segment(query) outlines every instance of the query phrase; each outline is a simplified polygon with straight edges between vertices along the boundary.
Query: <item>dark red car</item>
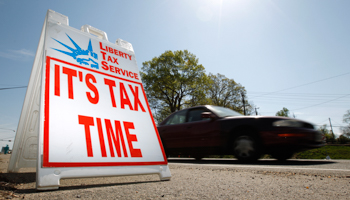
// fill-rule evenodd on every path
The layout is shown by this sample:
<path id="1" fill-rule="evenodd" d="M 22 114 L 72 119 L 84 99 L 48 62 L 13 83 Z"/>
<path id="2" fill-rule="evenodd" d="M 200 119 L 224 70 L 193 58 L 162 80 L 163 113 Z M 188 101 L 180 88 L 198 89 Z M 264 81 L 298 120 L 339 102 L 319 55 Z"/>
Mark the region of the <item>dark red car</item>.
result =
<path id="1" fill-rule="evenodd" d="M 286 117 L 246 116 L 227 108 L 216 106 L 207 105 L 189 108 L 173 113 L 157 126 L 167 155 L 184 155 L 193 157 L 200 159 L 208 155 L 233 155 L 240 160 L 245 161 L 253 161 L 258 159 L 264 154 L 269 154 L 280 160 L 284 160 L 289 158 L 296 152 L 324 146 L 324 142 L 322 134 L 311 124 L 307 122 Z"/>

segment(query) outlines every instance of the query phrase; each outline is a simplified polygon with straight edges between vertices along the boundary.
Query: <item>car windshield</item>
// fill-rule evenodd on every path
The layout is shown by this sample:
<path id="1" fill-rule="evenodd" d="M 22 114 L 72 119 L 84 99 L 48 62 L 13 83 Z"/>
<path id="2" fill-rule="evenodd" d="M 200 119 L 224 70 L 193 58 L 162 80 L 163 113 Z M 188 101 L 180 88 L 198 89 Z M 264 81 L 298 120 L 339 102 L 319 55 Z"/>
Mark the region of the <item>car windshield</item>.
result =
<path id="1" fill-rule="evenodd" d="M 217 115 L 220 117 L 238 116 L 243 116 L 243 115 L 239 113 L 228 108 L 221 107 L 217 106 L 210 106 L 209 108 Z"/>

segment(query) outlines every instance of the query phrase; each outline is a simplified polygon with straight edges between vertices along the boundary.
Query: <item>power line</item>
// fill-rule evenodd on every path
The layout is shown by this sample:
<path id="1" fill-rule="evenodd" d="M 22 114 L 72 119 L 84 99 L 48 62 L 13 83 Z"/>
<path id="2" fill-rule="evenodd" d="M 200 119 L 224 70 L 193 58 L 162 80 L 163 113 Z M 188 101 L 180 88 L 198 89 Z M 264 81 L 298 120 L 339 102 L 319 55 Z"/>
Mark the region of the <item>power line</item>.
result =
<path id="1" fill-rule="evenodd" d="M 15 137 L 7 137 L 9 138 L 4 138 L 0 139 L 0 141 L 5 141 L 12 142 L 13 139 L 11 139 Z M 12 140 L 9 140 L 10 139 Z"/>
<path id="2" fill-rule="evenodd" d="M 277 93 L 279 94 L 270 95 L 273 96 L 317 96 L 315 97 L 322 96 L 333 96 L 346 95 L 344 94 L 338 94 L 322 93 Z M 269 94 L 272 92 L 248 92 L 248 94 L 257 95 L 258 95 L 264 96 Z"/>
<path id="3" fill-rule="evenodd" d="M 342 96 L 331 100 L 316 104 L 309 106 L 296 109 L 292 109 L 292 111 L 296 110 L 305 109 L 311 107 L 317 106 L 320 105 L 333 101 L 337 100 L 341 98 L 343 98 L 350 95 L 350 94 L 348 94 L 343 96 Z"/>
<path id="4" fill-rule="evenodd" d="M 4 128 L 0 128 L 0 129 L 5 130 L 9 130 L 15 132 L 15 130 L 11 129 Z"/>
<path id="5" fill-rule="evenodd" d="M 282 98 L 286 99 L 297 98 L 302 98 L 313 99 L 318 98 L 316 99 L 325 98 L 331 98 L 347 95 L 349 94 L 323 94 L 317 93 L 319 94 L 301 93 L 281 93 L 277 94 L 261 93 L 257 92 L 256 94 L 255 92 L 253 93 L 249 92 L 248 94 L 253 95 L 257 94 L 261 96 L 261 98 Z"/>
<path id="6" fill-rule="evenodd" d="M 333 127 L 345 127 L 345 124 L 344 126 L 340 126 L 336 125 L 334 126 L 333 124 Z M 321 124 L 316 124 L 316 126 L 320 126 L 327 125 L 325 124 L 319 125 Z M 327 127 L 329 126 L 328 124 Z"/>
<path id="7" fill-rule="evenodd" d="M 335 106 L 334 105 L 338 106 L 343 105 L 349 105 L 350 99 L 350 94 L 328 94 L 322 93 L 324 94 L 318 93 L 314 94 L 306 93 L 284 93 L 274 94 L 263 92 L 253 92 L 253 94 L 261 94 L 260 97 L 262 97 L 258 100 L 260 103 L 263 102 L 270 104 L 276 104 L 276 102 L 281 103 L 286 103 L 294 105 L 299 107 L 304 105 L 304 107 L 299 108 L 295 109 L 291 109 L 291 111 L 304 109 L 328 103 L 333 102 L 333 104 L 327 104 Z M 313 103 L 313 105 L 305 106 L 305 103 L 309 103 L 307 104 Z"/>
<path id="8" fill-rule="evenodd" d="M 21 86 L 19 87 L 14 87 L 4 88 L 0 88 L 0 90 L 4 90 L 13 89 L 25 88 L 28 86 Z"/>
<path id="9" fill-rule="evenodd" d="M 340 97 L 341 96 L 327 97 L 301 97 L 303 96 L 295 97 L 281 97 L 273 96 L 270 96 L 266 97 L 262 97 L 264 98 L 259 100 L 259 101 L 264 100 L 269 100 L 267 101 L 274 100 L 283 100 L 288 101 L 288 100 L 292 101 L 299 100 L 313 101 L 328 100 Z M 342 97 L 345 99 L 340 101 L 345 102 L 349 103 L 350 99 L 349 97 Z M 346 95 L 341 95 L 344 96 Z"/>
<path id="10" fill-rule="evenodd" d="M 0 86 L 13 86 L 11 87 L 17 86 L 21 86 L 21 85 L 7 84 L 0 84 Z"/>
<path id="11" fill-rule="evenodd" d="M 251 98 L 256 98 L 267 95 L 276 93 L 292 89 L 308 85 L 313 84 L 319 82 L 320 82 L 331 79 L 335 78 L 349 74 L 350 74 L 350 72 L 346 73 L 334 76 L 319 80 L 315 81 L 300 85 L 291 87 L 289 88 L 284 89 L 275 91 L 273 92 L 268 93 L 258 96 L 253 97 Z"/>

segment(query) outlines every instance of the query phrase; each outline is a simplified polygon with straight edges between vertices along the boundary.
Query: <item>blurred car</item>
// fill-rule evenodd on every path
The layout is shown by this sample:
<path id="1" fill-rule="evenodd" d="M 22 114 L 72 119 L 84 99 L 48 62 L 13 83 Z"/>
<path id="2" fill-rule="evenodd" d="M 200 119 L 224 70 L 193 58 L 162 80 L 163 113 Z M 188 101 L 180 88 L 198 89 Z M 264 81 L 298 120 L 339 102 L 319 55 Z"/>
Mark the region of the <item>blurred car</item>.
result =
<path id="1" fill-rule="evenodd" d="M 174 113 L 169 116 L 157 126 L 167 156 L 172 155 L 182 155 L 194 157 L 200 159 L 209 155 L 233 155 L 238 159 L 242 161 L 253 161 L 258 159 L 264 154 L 270 154 L 275 158 L 281 160 L 285 160 L 291 157 L 295 153 L 301 151 L 324 146 L 324 142 L 322 134 L 311 124 L 307 122 L 291 118 L 267 116 L 245 116 L 237 112 L 227 108 L 216 106 L 207 105 L 205 106 L 198 106 L 181 110 Z"/>

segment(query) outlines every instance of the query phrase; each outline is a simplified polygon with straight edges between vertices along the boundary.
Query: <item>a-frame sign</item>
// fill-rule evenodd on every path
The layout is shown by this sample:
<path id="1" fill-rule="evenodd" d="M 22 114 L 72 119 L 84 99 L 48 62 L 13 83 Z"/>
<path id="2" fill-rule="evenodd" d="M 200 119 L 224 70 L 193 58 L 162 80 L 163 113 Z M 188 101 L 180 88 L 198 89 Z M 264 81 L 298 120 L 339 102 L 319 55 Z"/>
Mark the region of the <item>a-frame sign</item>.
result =
<path id="1" fill-rule="evenodd" d="M 144 92 L 132 45 L 122 40 L 118 39 L 115 44 L 108 42 L 106 33 L 85 24 L 80 31 L 69 26 L 67 17 L 48 9 L 42 31 L 22 111 L 18 127 L 12 154 L 8 168 L 8 172 L 18 172 L 20 168 L 37 167 L 37 190 L 58 189 L 60 179 L 69 178 L 153 174 L 159 174 L 161 180 L 169 180 L 171 176 L 164 150 Z"/>

